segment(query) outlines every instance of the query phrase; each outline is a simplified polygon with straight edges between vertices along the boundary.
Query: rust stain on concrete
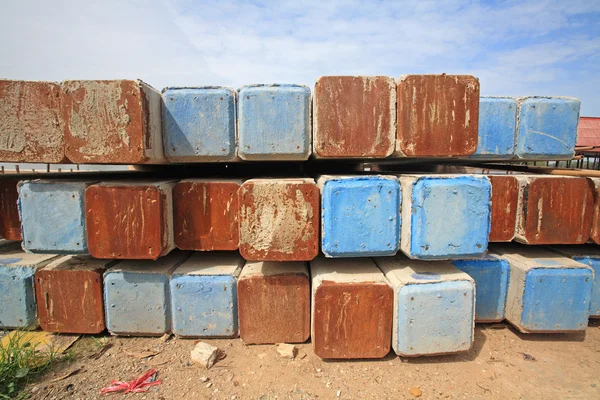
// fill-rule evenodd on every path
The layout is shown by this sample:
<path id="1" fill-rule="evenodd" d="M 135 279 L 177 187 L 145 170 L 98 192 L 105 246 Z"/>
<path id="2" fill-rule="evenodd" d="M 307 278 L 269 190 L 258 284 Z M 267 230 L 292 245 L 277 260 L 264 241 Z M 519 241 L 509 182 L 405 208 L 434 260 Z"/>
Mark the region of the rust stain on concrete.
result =
<path id="1" fill-rule="evenodd" d="M 60 87 L 57 83 L 46 82 L 0 80 L 0 160 L 8 162 L 56 163 L 65 162 L 65 149 L 60 110 Z"/>
<path id="2" fill-rule="evenodd" d="M 359 358 L 383 358 L 389 353 L 391 344 L 393 305 L 393 289 L 386 284 L 374 283 L 343 283 L 331 281 L 323 281 L 315 292 L 313 300 L 314 304 L 313 335 L 312 339 L 315 353 L 322 358 L 336 358 L 340 359 Z"/>
<path id="3" fill-rule="evenodd" d="M 595 244 L 600 244 L 600 178 L 588 178 L 591 187 L 593 191 L 594 197 L 594 208 L 592 218 L 592 222 L 590 238 Z"/>
<path id="4" fill-rule="evenodd" d="M 239 234 L 238 217 L 239 209 L 238 190 L 241 183 L 234 181 L 216 181 L 186 180 L 175 184 L 173 191 L 174 226 L 174 236 L 177 247 L 183 250 L 194 250 L 198 251 L 213 250 L 237 250 L 239 246 Z"/>
<path id="5" fill-rule="evenodd" d="M 320 193 L 313 179 L 254 179 L 245 182 L 240 188 L 239 192 L 240 212 L 240 252 L 245 259 L 249 260 L 272 261 L 310 261 L 318 254 L 319 236 L 319 215 Z"/>
<path id="6" fill-rule="evenodd" d="M 382 76 L 325 76 L 318 79 L 315 85 L 314 102 L 314 152 L 317 157 L 343 157 L 382 158 L 391 155 L 395 147 L 396 125 L 396 97 L 395 84 L 393 78 Z"/>
<path id="7" fill-rule="evenodd" d="M 87 188 L 85 194 L 86 222 L 86 229 L 90 254 L 96 258 L 107 259 L 155 259 L 166 254 L 173 249 L 172 183 L 100 183 Z"/>
<path id="8" fill-rule="evenodd" d="M 41 328 L 45 331 L 67 333 L 94 334 L 102 332 L 105 328 L 105 324 L 103 304 L 103 282 L 102 275 L 105 270 L 103 267 L 86 265 L 90 257 L 65 257 L 36 272 L 35 279 L 35 289 L 38 315 Z"/>
<path id="9" fill-rule="evenodd" d="M 491 222 L 489 240 L 491 242 L 509 242 L 513 240 L 515 233 L 518 203 L 518 183 L 516 178 L 511 176 L 497 175 L 488 175 L 492 185 L 491 206 Z"/>
<path id="10" fill-rule="evenodd" d="M 240 336 L 245 343 L 252 344 L 283 343 L 300 343 L 306 341 L 310 335 L 310 286 L 307 274 L 294 273 L 240 278 L 237 288 L 238 294 L 238 307 Z"/>
<path id="11" fill-rule="evenodd" d="M 0 179 L 0 235 L 4 238 L 10 240 L 22 240 L 21 229 L 21 225 L 17 203 L 18 195 L 17 185 L 19 181 L 11 179 Z"/>
<path id="12" fill-rule="evenodd" d="M 516 241 L 528 244 L 582 244 L 588 241 L 590 236 L 593 213 L 594 198 L 591 186 L 586 178 L 570 177 L 539 177 L 535 176 L 523 177 L 517 176 L 520 185 L 519 194 L 519 209 L 517 218 Z"/>
<path id="13" fill-rule="evenodd" d="M 400 77 L 397 81 L 398 113 L 398 131 L 396 152 L 406 156 L 437 157 L 462 156 L 473 154 L 477 150 L 480 87 L 478 79 L 472 76 L 462 75 L 442 75 L 407 75 Z"/>

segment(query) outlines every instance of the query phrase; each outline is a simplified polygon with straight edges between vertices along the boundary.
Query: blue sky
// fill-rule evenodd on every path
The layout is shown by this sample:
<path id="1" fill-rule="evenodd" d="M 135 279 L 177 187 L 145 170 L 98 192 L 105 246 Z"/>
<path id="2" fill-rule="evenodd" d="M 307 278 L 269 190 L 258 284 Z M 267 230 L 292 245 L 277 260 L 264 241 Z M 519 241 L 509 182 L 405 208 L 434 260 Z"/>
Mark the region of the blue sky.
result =
<path id="1" fill-rule="evenodd" d="M 93 1 L 55 0 L 51 1 L 3 0 L 0 6 L 2 21 L 0 25 L 0 78 L 41 80 L 141 78 L 158 89 L 168 86 L 224 85 L 236 88 L 248 83 L 302 83 L 311 86 L 319 75 L 386 75 L 395 77 L 408 73 L 450 73 L 471 74 L 480 78 L 482 95 L 557 95 L 577 97 L 582 100 L 582 115 L 600 116 L 600 0 L 551 1 L 547 0 L 493 1 L 360 1 L 356 0 L 282 1 L 259 1 L 111 0 Z"/>

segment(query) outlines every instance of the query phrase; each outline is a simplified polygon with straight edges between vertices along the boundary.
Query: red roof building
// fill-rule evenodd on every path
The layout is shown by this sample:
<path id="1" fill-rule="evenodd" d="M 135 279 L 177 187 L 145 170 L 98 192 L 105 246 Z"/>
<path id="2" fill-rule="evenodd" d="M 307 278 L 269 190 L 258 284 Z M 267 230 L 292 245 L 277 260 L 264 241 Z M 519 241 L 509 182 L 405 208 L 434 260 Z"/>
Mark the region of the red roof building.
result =
<path id="1" fill-rule="evenodd" d="M 580 117 L 578 129 L 578 136 L 576 146 L 579 147 L 587 147 L 589 146 L 600 147 L 600 117 Z"/>

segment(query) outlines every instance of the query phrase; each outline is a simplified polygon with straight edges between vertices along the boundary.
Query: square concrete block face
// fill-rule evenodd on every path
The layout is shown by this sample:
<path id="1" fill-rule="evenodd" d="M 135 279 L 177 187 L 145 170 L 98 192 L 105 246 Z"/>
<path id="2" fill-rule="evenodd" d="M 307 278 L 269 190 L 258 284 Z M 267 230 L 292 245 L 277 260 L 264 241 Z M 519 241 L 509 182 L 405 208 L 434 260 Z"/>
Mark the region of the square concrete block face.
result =
<path id="1" fill-rule="evenodd" d="M 159 257 L 167 254 L 174 248 L 173 231 L 173 212 L 172 189 L 175 182 L 137 181 L 127 182 L 104 182 L 90 186 L 85 193 L 85 200 L 87 227 L 87 236 L 91 255 L 97 258 L 113 259 L 146 259 L 155 260 Z"/>
<path id="2" fill-rule="evenodd" d="M 223 87 L 173 87 L 164 89 L 162 94 L 163 104 L 162 110 L 163 138 L 166 158 L 172 162 L 199 162 L 230 161 L 236 159 L 236 94 L 232 89 Z"/>
<path id="3" fill-rule="evenodd" d="M 475 318 L 476 322 L 499 322 L 503 320 L 505 316 L 505 309 L 510 271 L 509 263 L 505 260 L 493 254 L 489 254 L 481 259 L 457 260 L 452 262 L 454 266 L 468 274 L 475 281 L 476 287 L 476 313 Z"/>
<path id="4" fill-rule="evenodd" d="M 519 106 L 518 115 L 516 158 L 538 160 L 550 160 L 571 159 L 574 154 L 574 149 L 577 137 L 577 129 L 579 121 L 580 101 L 574 98 L 560 97 L 524 97 L 516 99 Z"/>
<path id="5" fill-rule="evenodd" d="M 459 75 L 443 75 L 404 75 L 397 79 L 398 115 L 398 132 L 396 152 L 406 156 L 415 157 L 438 157 L 465 156 L 473 154 L 476 150 L 478 145 L 478 129 L 480 89 L 479 80 L 473 76 Z"/>
<path id="6" fill-rule="evenodd" d="M 94 259 L 88 256 L 66 256 L 54 261 L 42 269 L 38 270 L 35 275 L 35 289 L 40 325 L 43 330 L 53 332 L 87 334 L 96 334 L 102 332 L 105 328 L 102 291 L 103 285 L 103 280 L 102 276 L 105 270 L 115 263 L 111 261 Z"/>
<path id="7" fill-rule="evenodd" d="M 527 244 L 583 244 L 589 240 L 593 214 L 593 191 L 586 178 L 580 177 L 528 175 L 515 176 L 519 183 L 519 201 L 515 240 Z"/>
<path id="8" fill-rule="evenodd" d="M 490 242 L 508 242 L 512 241 L 515 235 L 516 223 L 518 207 L 518 181 L 514 176 L 502 175 L 489 175 L 488 178 L 490 180 L 492 188 L 491 201 L 491 221 L 489 239 Z"/>
<path id="9" fill-rule="evenodd" d="M 551 250 L 555 251 L 573 259 L 573 260 L 591 267 L 594 272 L 594 278 L 592 286 L 590 305 L 590 318 L 600 318 L 600 250 L 597 246 L 589 245 L 565 245 L 561 246 L 553 246 Z"/>
<path id="10" fill-rule="evenodd" d="M 584 330 L 588 324 L 592 287 L 594 278 L 592 269 L 586 265 L 544 249 L 514 244 L 495 245 L 489 249 L 510 263 L 510 276 L 506 308 L 506 319 L 520 331 L 524 333 L 564 332 Z"/>
<path id="11" fill-rule="evenodd" d="M 0 182 L 0 236 L 7 240 L 22 241 L 21 229 L 21 225 L 18 208 L 18 191 L 17 186 L 19 181 L 11 179 L 2 179 Z"/>
<path id="12" fill-rule="evenodd" d="M 1 251 L 0 258 L 0 328 L 34 328 L 38 325 L 36 308 L 34 275 L 38 269 L 43 267 L 57 257 L 53 255 L 42 255 L 26 253 L 14 245 L 19 242 L 14 242 L 6 244 Z"/>
<path id="13" fill-rule="evenodd" d="M 190 256 L 190 252 L 175 251 L 170 254 L 155 261 L 145 260 L 130 260 L 121 262 L 105 272 L 104 277 L 104 303 L 106 315 L 106 327 L 112 335 L 138 336 L 160 336 L 171 331 L 171 303 L 169 287 L 169 282 L 172 272 L 184 262 Z"/>
<path id="14" fill-rule="evenodd" d="M 240 338 L 248 344 L 289 343 L 298 343 L 305 342 L 310 336 L 310 286 L 308 269 L 306 264 L 302 262 L 247 262 L 244 267 L 238 279 L 238 306 Z"/>
<path id="15" fill-rule="evenodd" d="M 236 337 L 238 332 L 237 291 L 237 279 L 241 271 L 244 261 L 237 252 L 218 252 L 214 253 L 195 253 L 173 272 L 170 282 L 171 303 L 172 311 L 172 330 L 174 334 L 185 337 Z"/>
<path id="16" fill-rule="evenodd" d="M 319 179 L 318 184 L 322 194 L 322 213 L 321 217 L 322 231 L 321 248 L 326 257 L 362 257 L 394 255 L 399 250 L 400 238 L 400 218 L 401 194 L 399 180 L 394 176 L 324 176 Z"/>
<path id="17" fill-rule="evenodd" d="M 163 151 L 161 127 L 161 94 L 150 86 L 139 80 L 108 80 L 106 81 L 65 81 L 61 85 L 63 91 L 62 110 L 67 157 L 74 163 L 101 164 L 126 164 L 159 163 L 165 162 Z"/>
<path id="18" fill-rule="evenodd" d="M 468 351 L 472 346 L 474 335 L 475 303 L 475 283 L 471 277 L 453 266 L 449 261 L 423 261 L 411 260 L 401 255 L 394 258 L 378 258 L 374 260 L 384 273 L 394 290 L 394 308 L 392 338 L 392 346 L 398 355 L 409 357 L 446 354 Z"/>
<path id="19" fill-rule="evenodd" d="M 457 259 L 483 256 L 487 249 L 490 226 L 491 206 L 490 208 L 491 190 L 491 183 L 485 176 L 465 175 L 401 175 L 400 180 L 402 187 L 403 204 L 402 211 L 401 248 L 406 255 L 413 259 L 433 260 L 438 259 Z"/>
<path id="20" fill-rule="evenodd" d="M 311 153 L 311 125 L 310 121 L 311 101 L 310 88 L 300 85 L 285 85 L 273 84 L 271 85 L 249 85 L 242 87 L 239 91 L 238 139 L 239 143 L 238 155 L 242 160 L 307 160 Z"/>
<path id="21" fill-rule="evenodd" d="M 48 82 L 0 80 L 0 144 L 0 160 L 5 162 L 52 163 L 60 163 L 66 161 L 65 154 L 64 134 L 62 127 L 60 104 L 60 86 L 56 83 Z"/>
<path id="22" fill-rule="evenodd" d="M 22 226 L 23 246 L 25 250 L 36 253 L 71 254 L 88 254 L 88 241 L 86 235 L 86 221 L 84 203 L 84 192 L 91 182 L 86 182 L 55 180 L 35 180 L 19 182 L 19 208 Z"/>
<path id="23" fill-rule="evenodd" d="M 238 192 L 241 182 L 233 180 L 207 180 L 191 179 L 178 182 L 173 189 L 174 237 L 176 246 L 183 250 L 195 250 L 199 251 L 216 250 L 237 250 L 239 246 L 239 205 Z"/>
<path id="24" fill-rule="evenodd" d="M 381 158 L 390 156 L 394 151 L 395 147 L 396 127 L 396 86 L 393 78 L 382 76 L 325 76 L 318 79 L 315 85 L 314 104 L 314 140 L 313 144 L 315 156 L 319 158 Z"/>
<path id="25" fill-rule="evenodd" d="M 317 256 L 319 245 L 319 217 L 320 195 L 318 188 L 313 179 L 302 179 L 252 179 L 243 183 L 239 191 L 240 213 L 240 252 L 246 260 L 267 261 L 308 261 Z"/>
<path id="26" fill-rule="evenodd" d="M 594 205 L 593 209 L 591 229 L 590 238 L 595 244 L 600 244 L 600 178 L 588 178 L 592 188 L 594 196 Z"/>
<path id="27" fill-rule="evenodd" d="M 481 97 L 479 103 L 478 144 L 476 152 L 468 158 L 491 160 L 505 160 L 514 158 L 515 153 L 516 137 L 517 105 L 515 98 L 503 97 Z"/>
<path id="28" fill-rule="evenodd" d="M 312 307 L 311 311 L 312 341 L 315 354 L 321 358 L 332 359 L 380 358 L 389 354 L 391 341 L 393 292 L 387 280 L 371 259 L 329 259 L 319 257 L 310 263 L 312 282 Z"/>

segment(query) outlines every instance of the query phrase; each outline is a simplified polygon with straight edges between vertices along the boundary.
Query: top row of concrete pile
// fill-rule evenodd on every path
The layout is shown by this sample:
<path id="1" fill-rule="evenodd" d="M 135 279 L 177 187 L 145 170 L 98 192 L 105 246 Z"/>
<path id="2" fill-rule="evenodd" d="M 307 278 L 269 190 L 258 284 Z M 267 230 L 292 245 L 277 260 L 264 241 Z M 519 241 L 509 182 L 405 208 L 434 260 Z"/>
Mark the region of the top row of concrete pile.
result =
<path id="1" fill-rule="evenodd" d="M 383 76 L 328 76 L 317 79 L 312 97 L 309 87 L 299 85 L 247 85 L 237 91 L 223 87 L 171 87 L 159 92 L 143 82 L 136 80 L 42 82 L 0 80 L 0 161 L 11 162 L 100 164 L 145 164 L 246 161 L 301 161 L 310 158 L 377 158 L 396 157 L 434 158 L 454 157 L 487 160 L 557 160 L 573 158 L 579 118 L 580 100 L 563 97 L 480 97 L 480 83 L 473 75 L 404 75 L 396 80 Z"/>

